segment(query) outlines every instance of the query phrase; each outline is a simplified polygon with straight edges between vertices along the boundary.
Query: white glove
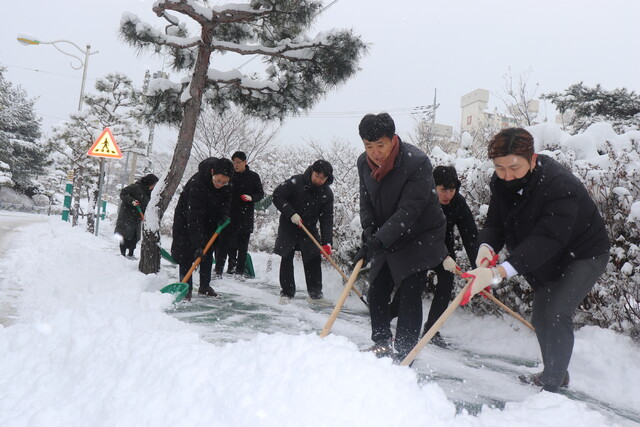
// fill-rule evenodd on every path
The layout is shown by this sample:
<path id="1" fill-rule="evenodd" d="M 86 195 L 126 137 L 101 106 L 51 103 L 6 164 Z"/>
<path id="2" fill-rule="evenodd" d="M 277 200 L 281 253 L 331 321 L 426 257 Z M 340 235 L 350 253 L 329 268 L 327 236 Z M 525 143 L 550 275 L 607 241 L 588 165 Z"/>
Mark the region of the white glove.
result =
<path id="1" fill-rule="evenodd" d="M 462 274 L 463 279 L 464 278 L 470 279 L 471 284 L 462 299 L 460 305 L 465 305 L 475 295 L 482 291 L 483 289 L 490 293 L 494 278 L 491 268 L 480 267 Z"/>
<path id="2" fill-rule="evenodd" d="M 291 221 L 291 222 L 298 226 L 302 223 L 301 216 L 296 213 L 290 217 Z"/>
<path id="3" fill-rule="evenodd" d="M 461 270 L 459 266 L 457 264 L 450 256 L 447 256 L 442 263 L 445 270 L 454 274 L 458 274 Z"/>
<path id="4" fill-rule="evenodd" d="M 495 253 L 493 251 L 489 246 L 485 245 L 480 245 L 476 259 L 476 267 L 488 267 L 491 263 L 495 257 Z"/>

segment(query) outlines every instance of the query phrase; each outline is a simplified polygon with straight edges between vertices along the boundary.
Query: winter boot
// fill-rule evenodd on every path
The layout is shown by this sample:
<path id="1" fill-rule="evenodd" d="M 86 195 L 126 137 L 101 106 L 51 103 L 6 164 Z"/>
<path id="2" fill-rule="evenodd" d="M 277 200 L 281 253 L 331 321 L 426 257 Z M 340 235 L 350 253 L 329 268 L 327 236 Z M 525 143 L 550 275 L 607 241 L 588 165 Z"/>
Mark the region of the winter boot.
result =
<path id="1" fill-rule="evenodd" d="M 290 303 L 292 299 L 291 297 L 285 295 L 281 295 L 279 300 L 279 304 L 281 305 L 285 305 Z"/>
<path id="2" fill-rule="evenodd" d="M 526 375 L 519 375 L 518 377 L 520 381 L 526 384 L 531 384 L 540 387 L 545 387 L 541 380 L 542 372 L 539 373 Z M 570 380 L 570 376 L 568 371 L 567 371 L 560 387 L 568 387 Z"/>
<path id="3" fill-rule="evenodd" d="M 450 344 L 445 340 L 439 332 L 435 332 L 437 333 L 431 338 L 430 343 L 444 349 L 448 349 L 450 348 Z"/>
<path id="4" fill-rule="evenodd" d="M 373 346 L 360 351 L 365 352 L 370 352 L 374 354 L 377 358 L 386 357 L 393 357 L 393 352 L 392 339 L 390 338 L 375 343 Z"/>
<path id="5" fill-rule="evenodd" d="M 218 295 L 212 287 L 208 286 L 204 287 L 200 287 L 198 291 L 198 294 L 201 295 L 215 297 L 219 296 Z"/>

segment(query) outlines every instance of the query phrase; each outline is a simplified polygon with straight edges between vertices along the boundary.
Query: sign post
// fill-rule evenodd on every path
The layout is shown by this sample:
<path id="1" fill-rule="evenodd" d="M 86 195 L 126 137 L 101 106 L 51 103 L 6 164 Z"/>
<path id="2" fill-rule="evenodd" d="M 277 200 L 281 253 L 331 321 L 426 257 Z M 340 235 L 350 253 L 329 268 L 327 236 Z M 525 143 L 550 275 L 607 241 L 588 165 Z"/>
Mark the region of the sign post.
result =
<path id="1" fill-rule="evenodd" d="M 73 191 L 73 187 L 74 171 L 70 169 L 67 173 L 67 181 L 65 187 L 65 192 L 63 205 L 62 216 L 62 221 L 68 222 L 69 218 L 69 213 L 71 205 Z"/>
<path id="2" fill-rule="evenodd" d="M 100 217 L 100 211 L 102 204 L 101 200 L 102 192 L 104 169 L 104 157 L 121 159 L 123 156 L 121 151 L 116 143 L 115 139 L 110 129 L 106 127 L 90 148 L 87 154 L 91 156 L 101 157 L 100 162 L 100 169 L 98 195 L 96 206 L 97 207 L 96 220 L 95 235 L 98 236 L 99 223 Z"/>

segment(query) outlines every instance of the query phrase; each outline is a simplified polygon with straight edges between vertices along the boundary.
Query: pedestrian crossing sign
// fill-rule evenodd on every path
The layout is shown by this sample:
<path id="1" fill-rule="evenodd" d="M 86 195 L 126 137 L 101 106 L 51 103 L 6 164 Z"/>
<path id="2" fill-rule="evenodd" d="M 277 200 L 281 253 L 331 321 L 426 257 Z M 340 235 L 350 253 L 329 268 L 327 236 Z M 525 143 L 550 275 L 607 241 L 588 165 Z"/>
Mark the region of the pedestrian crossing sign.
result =
<path id="1" fill-rule="evenodd" d="M 87 154 L 90 156 L 117 158 L 119 159 L 123 157 L 121 150 L 120 150 L 110 129 L 106 127 L 101 134 L 92 145 Z"/>

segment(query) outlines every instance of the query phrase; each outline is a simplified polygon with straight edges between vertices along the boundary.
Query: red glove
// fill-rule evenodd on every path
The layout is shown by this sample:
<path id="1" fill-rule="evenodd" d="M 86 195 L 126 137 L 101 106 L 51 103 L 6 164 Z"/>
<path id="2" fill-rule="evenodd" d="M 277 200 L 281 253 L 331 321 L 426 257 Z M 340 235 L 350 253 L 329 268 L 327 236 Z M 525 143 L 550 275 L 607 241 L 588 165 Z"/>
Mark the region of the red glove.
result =
<path id="1" fill-rule="evenodd" d="M 499 255 L 494 253 L 489 247 L 485 245 L 481 245 L 478 252 L 476 259 L 476 267 L 488 267 L 495 266 L 499 258 Z"/>
<path id="2" fill-rule="evenodd" d="M 327 255 L 332 255 L 332 249 L 330 244 L 324 244 L 326 245 L 322 245 L 322 248 Z"/>
<path id="3" fill-rule="evenodd" d="M 467 304 L 472 297 L 483 290 L 487 292 L 491 292 L 491 286 L 493 282 L 493 271 L 489 268 L 481 267 L 462 274 L 461 277 L 471 279 L 470 284 L 466 291 L 460 304 L 461 305 Z"/>
<path id="4" fill-rule="evenodd" d="M 134 206 L 139 206 L 140 204 L 138 200 L 134 200 L 132 203 L 133 206 L 136 207 Z"/>
<path id="5" fill-rule="evenodd" d="M 244 194 L 239 197 L 243 200 L 243 201 L 248 202 L 252 201 L 252 197 L 250 195 Z"/>

